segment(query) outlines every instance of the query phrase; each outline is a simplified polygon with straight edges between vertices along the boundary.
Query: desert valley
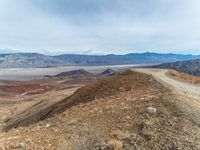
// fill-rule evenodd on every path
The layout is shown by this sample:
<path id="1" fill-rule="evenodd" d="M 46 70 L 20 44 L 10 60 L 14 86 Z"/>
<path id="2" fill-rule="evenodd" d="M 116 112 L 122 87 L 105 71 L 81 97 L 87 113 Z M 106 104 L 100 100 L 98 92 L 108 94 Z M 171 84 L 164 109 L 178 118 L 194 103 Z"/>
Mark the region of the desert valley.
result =
<path id="1" fill-rule="evenodd" d="M 200 29 L 200 0 L 0 0 L 0 150 L 200 150 Z"/>
<path id="2" fill-rule="evenodd" d="M 30 73 L 26 74 L 27 78 L 19 78 L 21 81 L 11 80 L 1 80 L 0 85 L 0 149 L 34 149 L 76 150 L 87 149 L 103 150 L 158 149 L 200 149 L 200 130 L 199 126 L 200 120 L 199 116 L 200 112 L 199 105 L 200 78 L 183 73 L 168 69 L 158 69 L 155 64 L 155 69 L 136 66 L 109 66 L 113 69 L 106 69 L 108 66 L 96 67 L 83 67 L 86 69 L 73 69 L 56 74 L 46 75 L 36 72 L 41 76 L 32 76 L 29 78 Z M 9 70 L 16 71 L 20 72 L 20 69 Z M 43 70 L 42 69 L 33 69 L 33 75 L 35 70 Z M 31 69 L 23 69 L 23 73 L 26 71 Z M 53 70 L 53 68 L 46 68 Z"/>

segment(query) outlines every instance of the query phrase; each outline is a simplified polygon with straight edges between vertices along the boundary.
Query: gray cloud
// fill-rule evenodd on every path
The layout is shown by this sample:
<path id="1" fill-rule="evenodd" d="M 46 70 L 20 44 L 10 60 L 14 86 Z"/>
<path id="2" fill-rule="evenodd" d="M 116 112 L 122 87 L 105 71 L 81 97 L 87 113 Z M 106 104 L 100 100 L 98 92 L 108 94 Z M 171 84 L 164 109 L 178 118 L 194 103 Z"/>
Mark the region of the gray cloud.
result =
<path id="1" fill-rule="evenodd" d="M 3 49 L 8 48 L 21 51 L 20 50 L 28 52 L 32 51 L 39 52 L 62 53 L 93 53 L 95 52 L 99 54 L 104 53 L 117 53 L 140 52 L 148 51 L 163 52 L 200 53 L 198 50 L 200 46 L 199 39 L 200 41 L 200 19 L 200 1 L 196 0 L 138 0 L 66 0 L 15 0 L 0 0 L 0 48 Z"/>

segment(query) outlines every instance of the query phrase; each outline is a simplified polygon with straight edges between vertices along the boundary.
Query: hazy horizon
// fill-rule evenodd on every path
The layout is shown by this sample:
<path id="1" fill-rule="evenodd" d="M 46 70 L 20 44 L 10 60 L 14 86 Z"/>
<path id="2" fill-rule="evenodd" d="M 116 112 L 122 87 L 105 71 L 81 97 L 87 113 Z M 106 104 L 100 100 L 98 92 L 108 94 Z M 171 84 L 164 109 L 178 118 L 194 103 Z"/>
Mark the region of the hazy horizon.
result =
<path id="1" fill-rule="evenodd" d="M 200 24 L 200 1 L 198 0 L 148 0 L 109 0 L 50 0 L 20 0 L 16 1 L 10 0 L 0 0 L 0 53 L 11 52 L 34 52 L 53 55 L 66 53 L 85 54 L 118 54 L 150 52 L 165 53 L 196 54 L 200 54 L 199 30 Z"/>
<path id="2" fill-rule="evenodd" d="M 137 52 L 121 53 L 104 53 L 98 54 L 90 53 L 92 54 L 88 53 L 71 53 L 63 52 L 55 53 L 57 52 L 52 53 L 40 51 L 5 51 L 4 49 L 2 52 L 0 48 L 0 54 L 15 54 L 19 53 L 23 54 L 34 53 L 46 55 L 52 56 L 63 55 L 71 55 L 69 54 L 74 55 L 98 55 L 96 56 L 101 55 L 120 55 L 135 54 L 153 53 L 158 54 L 168 54 L 183 55 L 200 55 L 200 54 L 196 53 L 178 53 L 174 52 L 176 53 L 170 52 L 155 52 L 147 51 L 141 52 Z"/>

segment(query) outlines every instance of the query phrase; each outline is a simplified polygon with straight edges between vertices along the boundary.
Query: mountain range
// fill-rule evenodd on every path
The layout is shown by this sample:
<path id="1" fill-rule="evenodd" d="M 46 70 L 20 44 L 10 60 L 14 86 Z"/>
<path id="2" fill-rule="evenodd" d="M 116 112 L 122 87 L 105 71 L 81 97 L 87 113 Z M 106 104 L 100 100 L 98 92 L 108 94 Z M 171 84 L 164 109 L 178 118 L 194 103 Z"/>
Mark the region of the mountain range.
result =
<path id="1" fill-rule="evenodd" d="M 67 54 L 52 56 L 36 53 L 18 53 L 0 54 L 0 68 L 31 68 L 48 67 L 69 66 L 88 66 L 109 65 L 113 65 L 134 64 L 156 64 L 172 62 L 181 61 L 187 60 L 200 59 L 200 55 L 190 55 L 174 54 L 170 53 L 168 54 L 164 54 L 145 52 L 147 53 L 132 53 L 124 55 L 116 55 L 112 54 L 106 55 L 85 55 Z"/>

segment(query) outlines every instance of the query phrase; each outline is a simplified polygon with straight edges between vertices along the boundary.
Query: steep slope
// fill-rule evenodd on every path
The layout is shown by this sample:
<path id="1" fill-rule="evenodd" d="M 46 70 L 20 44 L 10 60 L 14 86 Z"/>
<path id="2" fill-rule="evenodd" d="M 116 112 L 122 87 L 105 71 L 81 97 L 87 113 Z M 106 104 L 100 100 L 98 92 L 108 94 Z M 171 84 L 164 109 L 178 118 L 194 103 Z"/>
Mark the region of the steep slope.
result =
<path id="1" fill-rule="evenodd" d="M 151 75 L 147 75 L 139 73 L 133 73 L 129 71 L 123 74 L 105 79 L 104 79 L 80 89 L 74 95 L 68 99 L 65 99 L 65 102 L 76 98 L 77 105 L 71 105 L 73 106 L 68 108 L 66 104 L 62 109 L 62 113 L 56 114 L 49 118 L 27 127 L 14 129 L 4 133 L 0 133 L 0 146 L 4 149 L 40 149 L 65 150 L 63 149 L 74 150 L 81 149 L 86 150 L 90 149 L 95 150 L 105 149 L 108 150 L 157 149 L 180 149 L 187 150 L 200 148 L 200 128 L 184 111 L 179 108 L 176 102 L 179 102 L 175 95 L 169 90 L 153 79 Z"/>
<path id="2" fill-rule="evenodd" d="M 155 68 L 170 69 L 174 69 L 178 71 L 186 73 L 192 75 L 196 76 L 200 76 L 200 59 L 196 60 L 181 61 L 172 63 L 165 63 L 160 65 L 154 66 Z"/>

